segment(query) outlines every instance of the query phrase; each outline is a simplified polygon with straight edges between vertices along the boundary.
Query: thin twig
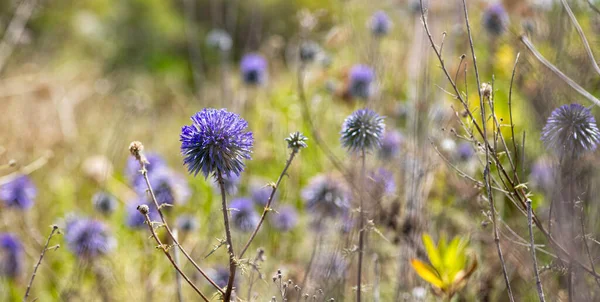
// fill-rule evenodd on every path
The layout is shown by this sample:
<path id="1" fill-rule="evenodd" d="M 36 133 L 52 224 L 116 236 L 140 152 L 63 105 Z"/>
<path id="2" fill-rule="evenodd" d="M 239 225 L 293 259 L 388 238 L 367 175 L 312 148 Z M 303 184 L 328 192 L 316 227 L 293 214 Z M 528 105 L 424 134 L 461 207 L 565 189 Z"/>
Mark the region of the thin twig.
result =
<path id="1" fill-rule="evenodd" d="M 237 268 L 231 233 L 230 228 L 226 194 L 224 180 L 222 176 L 221 171 L 217 171 L 217 179 L 220 188 L 222 200 L 222 210 L 226 235 L 227 246 L 228 250 L 229 258 L 229 276 L 227 286 L 225 292 L 223 296 L 223 301 L 230 302 L 235 278 L 236 267 Z"/>
<path id="2" fill-rule="evenodd" d="M 183 299 L 182 286 L 181 275 L 177 273 L 176 274 L 176 286 L 178 302 L 182 302 L 185 300 Z M 178 266 L 180 265 L 179 254 L 180 250 L 176 248 L 173 253 L 175 262 Z M 173 231 L 175 237 L 178 237 L 178 233 L 176 228 Z"/>
<path id="3" fill-rule="evenodd" d="M 0 42 L 0 72 L 2 71 L 12 53 L 13 53 L 15 46 L 20 40 L 26 25 L 29 20 L 30 19 L 37 4 L 37 0 L 24 0 L 19 5 L 16 10 L 12 19 L 4 32 L 4 36 Z"/>
<path id="4" fill-rule="evenodd" d="M 600 74 L 600 67 L 597 63 L 595 59 L 591 48 L 584 33 L 575 16 L 571 9 L 566 0 L 561 0 L 562 3 L 571 21 L 575 27 L 584 45 L 584 47 L 589 58 L 592 63 L 592 65 L 597 73 Z"/>
<path id="5" fill-rule="evenodd" d="M 540 278 L 536 255 L 536 250 L 534 240 L 533 232 L 532 213 L 532 208 L 531 199 L 528 199 L 527 202 L 528 224 L 529 238 L 531 256 L 533 261 L 533 265 L 536 283 L 537 293 L 538 291 L 538 296 L 541 302 L 545 301 L 543 290 Z"/>
<path id="6" fill-rule="evenodd" d="M 593 10 L 598 14 L 600 14 L 600 9 L 599 9 L 593 4 L 591 0 L 587 0 L 587 2 L 592 10 Z"/>
<path id="7" fill-rule="evenodd" d="M 44 248 L 43 248 L 38 261 L 34 268 L 33 272 L 27 287 L 26 292 L 23 299 L 24 302 L 27 301 L 30 291 L 31 288 L 37 273 L 37 271 L 41 263 L 46 252 L 49 248 L 48 247 L 51 239 L 55 233 L 58 229 L 58 226 L 54 225 L 53 224 L 52 229 L 52 230 L 46 241 Z M 57 249 L 61 246 L 57 245 L 52 249 Z"/>
<path id="8" fill-rule="evenodd" d="M 514 168 L 514 174 L 515 178 L 517 177 L 518 163 L 519 156 L 518 155 L 517 147 L 515 139 L 515 135 L 513 118 L 512 109 L 512 99 L 513 85 L 516 72 L 516 68 L 520 57 L 520 51 L 516 57 L 512 72 L 509 90 L 508 106 L 509 112 L 510 124 L 514 156 L 515 158 L 514 163 L 515 167 Z"/>

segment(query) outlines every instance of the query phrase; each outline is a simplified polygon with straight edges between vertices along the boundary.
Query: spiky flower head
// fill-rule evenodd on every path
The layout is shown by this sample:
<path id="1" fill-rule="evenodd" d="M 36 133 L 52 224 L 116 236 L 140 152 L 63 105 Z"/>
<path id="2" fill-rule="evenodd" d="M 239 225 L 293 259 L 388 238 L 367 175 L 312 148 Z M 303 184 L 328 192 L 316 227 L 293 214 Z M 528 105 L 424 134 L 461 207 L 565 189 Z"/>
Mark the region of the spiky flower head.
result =
<path id="1" fill-rule="evenodd" d="M 301 194 L 306 204 L 307 209 L 318 214 L 323 216 L 334 217 L 344 213 L 350 208 L 350 201 L 351 193 L 345 184 L 335 177 L 328 174 L 326 175 L 318 175 L 312 178 L 307 186 L 302 190 Z"/>
<path id="2" fill-rule="evenodd" d="M 37 190 L 34 184 L 27 175 L 20 175 L 0 187 L 0 200 L 4 201 L 6 206 L 10 208 L 15 208 L 19 209 L 24 210 L 31 208 L 37 195 Z"/>
<path id="3" fill-rule="evenodd" d="M 184 214 L 177 217 L 176 222 L 177 228 L 181 231 L 185 233 L 189 233 L 194 231 L 198 229 L 198 223 L 196 218 L 192 215 L 186 214 Z"/>
<path id="4" fill-rule="evenodd" d="M 368 151 L 378 149 L 381 145 L 381 141 L 385 129 L 384 118 L 378 115 L 377 113 L 370 109 L 364 108 L 366 109 L 359 109 L 346 118 L 343 124 L 341 134 L 341 144 L 351 152 L 357 152 Z"/>
<path id="5" fill-rule="evenodd" d="M 104 191 L 100 191 L 94 194 L 92 198 L 92 202 L 94 209 L 100 213 L 105 215 L 109 215 L 113 213 L 116 209 L 118 205 L 117 199 L 111 194 Z"/>
<path id="6" fill-rule="evenodd" d="M 256 54 L 245 54 L 240 63 L 240 69 L 242 76 L 244 82 L 249 85 L 261 85 L 266 83 L 267 79 L 267 62 L 263 56 Z"/>
<path id="7" fill-rule="evenodd" d="M 0 277 L 5 277 L 11 279 L 16 279 L 22 271 L 23 263 L 23 249 L 22 245 L 20 241 L 15 235 L 8 233 L 0 233 Z"/>
<path id="8" fill-rule="evenodd" d="M 381 159 L 387 160 L 391 159 L 398 155 L 401 149 L 402 145 L 404 141 L 404 137 L 401 132 L 395 130 L 392 131 L 385 131 L 385 132 L 381 141 L 381 147 L 378 154 Z"/>
<path id="9" fill-rule="evenodd" d="M 290 133 L 290 134 L 285 140 L 288 144 L 288 148 L 293 150 L 296 152 L 300 151 L 299 150 L 307 147 L 307 143 L 305 142 L 309 139 L 300 132 L 292 132 L 294 133 Z"/>
<path id="10" fill-rule="evenodd" d="M 65 238 L 68 247 L 75 255 L 84 260 L 92 260 L 100 256 L 106 255 L 116 247 L 116 241 L 105 224 L 96 220 L 84 218 L 75 218 L 75 220 L 68 222 L 65 232 Z"/>
<path id="11" fill-rule="evenodd" d="M 227 175 L 223 176 L 223 183 L 225 190 L 226 194 L 232 196 L 237 194 L 239 185 L 241 181 L 241 177 L 237 175 L 233 174 L 228 176 Z M 220 187 L 217 179 L 214 179 L 213 183 L 213 187 L 215 191 L 219 194 L 221 193 Z"/>
<path id="12" fill-rule="evenodd" d="M 484 11 L 482 20 L 484 27 L 490 34 L 494 36 L 498 36 L 504 33 L 507 27 L 509 20 L 508 15 L 503 5 L 498 2 L 489 5 Z"/>
<path id="13" fill-rule="evenodd" d="M 351 68 L 349 75 L 349 92 L 351 96 L 357 98 L 368 99 L 371 95 L 373 90 L 373 86 L 372 86 L 375 76 L 373 69 L 368 66 L 364 65 L 356 65 Z"/>
<path id="14" fill-rule="evenodd" d="M 594 151 L 600 141 L 600 132 L 598 128 L 594 117 L 589 109 L 579 104 L 571 104 L 569 105 L 564 105 L 554 110 L 549 117 L 542 131 L 541 138 L 547 148 L 555 151 L 561 156 L 572 156 L 576 157 L 588 151 Z"/>
<path id="15" fill-rule="evenodd" d="M 283 232 L 286 232 L 292 229 L 297 225 L 298 221 L 298 215 L 294 207 L 288 206 L 283 206 L 277 210 L 277 213 L 273 213 L 270 220 L 272 225 L 277 229 Z"/>
<path id="16" fill-rule="evenodd" d="M 244 170 L 244 159 L 251 159 L 253 140 L 252 132 L 247 132 L 248 123 L 238 115 L 223 109 L 206 108 L 191 117 L 192 125 L 182 127 L 180 138 L 181 144 L 181 151 L 184 156 L 184 163 L 187 167 L 189 172 L 196 175 L 201 171 L 205 177 L 219 174 L 229 176 L 233 174 L 238 175 Z"/>
<path id="17" fill-rule="evenodd" d="M 260 218 L 256 212 L 253 205 L 252 200 L 248 198 L 237 198 L 233 199 L 229 207 L 231 211 L 232 222 L 234 227 L 243 232 L 249 232 L 253 230 L 258 225 Z"/>
<path id="18" fill-rule="evenodd" d="M 132 201 L 127 204 L 126 209 L 125 225 L 132 229 L 139 229 L 145 227 L 145 216 L 136 208 L 140 205 L 146 205 L 148 208 L 148 214 L 151 221 L 158 221 L 160 218 L 155 206 L 146 201 L 144 198 Z"/>
<path id="19" fill-rule="evenodd" d="M 129 180 L 130 184 L 133 188 L 137 190 L 143 188 L 144 193 L 146 189 L 146 184 L 142 174 L 140 172 L 141 167 L 139 162 L 133 156 L 128 158 L 125 171 L 125 177 Z M 167 166 L 166 162 L 160 154 L 152 152 L 144 153 L 147 162 L 146 167 L 149 176 L 155 173 L 153 171 L 161 169 Z"/>
<path id="20" fill-rule="evenodd" d="M 258 179 L 253 179 L 250 184 L 250 194 L 253 202 L 257 205 L 264 207 L 267 203 L 273 189 L 266 180 Z M 276 200 L 278 196 L 277 191 L 272 200 Z"/>
<path id="21" fill-rule="evenodd" d="M 206 44 L 210 47 L 220 50 L 221 52 L 225 52 L 230 50 L 233 44 L 231 36 L 225 31 L 221 29 L 212 29 L 208 34 L 206 38 Z"/>
<path id="22" fill-rule="evenodd" d="M 380 10 L 374 13 L 371 18 L 370 23 L 370 28 L 374 36 L 380 37 L 386 35 L 389 31 L 392 25 L 392 23 L 389 17 L 385 12 Z"/>

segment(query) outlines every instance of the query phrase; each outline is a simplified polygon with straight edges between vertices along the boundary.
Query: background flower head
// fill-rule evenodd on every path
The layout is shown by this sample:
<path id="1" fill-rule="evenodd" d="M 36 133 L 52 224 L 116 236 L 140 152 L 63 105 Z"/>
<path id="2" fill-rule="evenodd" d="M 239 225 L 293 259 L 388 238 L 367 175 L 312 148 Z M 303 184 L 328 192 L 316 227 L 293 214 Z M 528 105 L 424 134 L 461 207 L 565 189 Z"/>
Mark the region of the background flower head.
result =
<path id="1" fill-rule="evenodd" d="M 456 149 L 456 154 L 459 160 L 463 161 L 467 161 L 471 159 L 475 153 L 472 143 L 464 142 L 458 145 Z"/>
<path id="2" fill-rule="evenodd" d="M 230 175 L 224 175 L 223 178 L 223 183 L 225 190 L 226 194 L 232 196 L 237 194 L 241 180 L 241 176 L 234 174 Z M 221 194 L 221 192 L 218 181 L 217 179 L 214 179 L 212 183 L 214 189 L 217 194 Z"/>
<path id="3" fill-rule="evenodd" d="M 65 238 L 68 248 L 78 257 L 85 260 L 92 260 L 100 256 L 106 255 L 116 247 L 116 241 L 105 224 L 96 220 L 84 218 L 75 218 L 75 220 L 68 223 L 65 232 Z"/>
<path id="4" fill-rule="evenodd" d="M 506 30 L 508 23 L 508 15 L 503 5 L 500 2 L 491 4 L 484 10 L 482 20 L 484 27 L 490 34 L 495 36 L 500 35 Z"/>
<path id="5" fill-rule="evenodd" d="M 113 213 L 116 209 L 118 205 L 118 201 L 113 195 L 107 192 L 103 191 L 99 191 L 93 195 L 92 199 L 92 203 L 95 210 L 100 213 L 105 215 L 109 215 Z"/>
<path id="6" fill-rule="evenodd" d="M 588 151 L 594 151 L 600 141 L 600 134 L 594 117 L 589 109 L 579 104 L 572 104 L 568 105 L 564 105 L 554 110 L 549 117 L 543 129 L 541 138 L 547 148 L 555 151 L 561 156 L 572 156 L 576 157 Z"/>
<path id="7" fill-rule="evenodd" d="M 375 73 L 371 67 L 364 65 L 355 65 L 350 69 L 349 76 L 349 92 L 351 96 L 357 98 L 368 99 L 371 95 L 373 89 L 372 85 L 375 77 Z"/>
<path id="8" fill-rule="evenodd" d="M 267 77 L 267 61 L 261 55 L 255 54 L 245 54 L 240 63 L 240 68 L 243 80 L 246 84 L 251 85 L 261 85 L 266 83 Z"/>
<path id="9" fill-rule="evenodd" d="M 22 209 L 23 210 L 31 208 L 37 195 L 37 190 L 33 182 L 26 175 L 18 176 L 9 182 L 1 186 L 0 187 L 0 200 L 3 200 L 7 207 Z"/>
<path id="10" fill-rule="evenodd" d="M 140 171 L 141 168 L 139 162 L 133 157 L 129 156 L 127 162 L 125 171 L 125 175 L 129 181 L 132 187 L 137 190 L 143 188 L 144 193 L 146 189 L 146 184 L 143 176 Z M 146 169 L 149 176 L 152 175 L 155 170 L 161 169 L 167 166 L 166 162 L 160 154 L 152 152 L 145 153 L 148 164 L 146 164 Z"/>
<path id="11" fill-rule="evenodd" d="M 267 203 L 273 189 L 271 186 L 269 186 L 267 181 L 262 179 L 253 179 L 250 184 L 250 194 L 253 202 L 257 205 L 265 207 Z M 278 196 L 277 191 L 273 198 L 273 201 L 277 199 Z"/>
<path id="12" fill-rule="evenodd" d="M 229 208 L 231 213 L 232 221 L 233 226 L 237 229 L 244 232 L 249 232 L 253 230 L 257 225 L 260 219 L 259 215 L 255 210 L 251 199 L 247 198 L 236 198 L 231 201 Z"/>
<path id="13" fill-rule="evenodd" d="M 222 109 L 205 108 L 191 117 L 192 125 L 188 126 L 183 126 L 180 137 L 181 145 L 181 151 L 184 156 L 184 162 L 189 172 L 195 175 L 201 171 L 207 178 L 210 174 L 239 175 L 244 169 L 244 160 L 251 158 L 250 154 L 253 144 L 253 133 L 246 131 L 248 123 L 238 115 Z"/>
<path id="14" fill-rule="evenodd" d="M 306 204 L 307 209 L 317 214 L 330 217 L 334 217 L 344 213 L 350 209 L 350 199 L 351 193 L 344 183 L 338 179 L 330 175 L 317 175 L 310 180 L 308 185 L 302 190 L 301 194 Z"/>
<path id="15" fill-rule="evenodd" d="M 183 176 L 176 173 L 166 167 L 161 167 L 163 168 L 153 170 L 152 173 L 148 172 L 148 178 L 151 185 L 157 201 L 159 205 L 166 204 L 174 205 L 177 204 L 184 204 L 190 198 L 190 189 L 186 179 Z M 147 185 L 144 180 L 144 183 L 139 185 L 136 190 L 140 196 L 144 196 L 148 195 L 147 190 Z"/>
<path id="16" fill-rule="evenodd" d="M 176 222 L 177 228 L 182 232 L 187 233 L 192 232 L 198 229 L 198 223 L 196 218 L 192 215 L 186 214 L 184 214 L 177 217 Z"/>
<path id="17" fill-rule="evenodd" d="M 23 264 L 23 249 L 22 245 L 20 241 L 15 235 L 8 233 L 0 233 L 0 276 L 5 277 L 12 279 L 17 278 L 20 274 L 22 270 Z"/>
<path id="18" fill-rule="evenodd" d="M 380 11 L 375 12 L 372 16 L 370 20 L 370 28 L 374 36 L 382 36 L 386 35 L 389 31 L 392 25 L 392 23 L 389 17 L 385 12 L 380 10 Z"/>
<path id="19" fill-rule="evenodd" d="M 396 183 L 394 178 L 394 174 L 389 170 L 384 168 L 380 168 L 376 170 L 369 173 L 367 183 L 372 195 L 378 196 L 389 195 L 394 194 L 396 190 Z"/>
<path id="20" fill-rule="evenodd" d="M 386 131 L 385 132 L 381 141 L 381 147 L 378 153 L 379 157 L 383 159 L 391 159 L 398 155 L 401 149 L 402 145 L 404 141 L 404 137 L 401 132 L 396 130 Z"/>
<path id="21" fill-rule="evenodd" d="M 292 229 L 297 225 L 298 221 L 298 216 L 297 212 L 295 208 L 290 206 L 283 206 L 278 209 L 276 213 L 272 213 L 270 217 L 271 224 L 277 229 L 284 232 L 288 231 Z"/>
<path id="22" fill-rule="evenodd" d="M 223 52 L 229 51 L 231 49 L 233 42 L 231 36 L 225 31 L 221 29 L 212 29 L 207 35 L 206 40 L 206 44 L 210 47 L 217 49 Z"/>
<path id="23" fill-rule="evenodd" d="M 370 109 L 359 109 L 346 118 L 343 124 L 341 134 L 341 144 L 351 152 L 356 152 L 373 150 L 379 148 L 381 144 L 381 140 L 385 129 L 384 118 L 378 115 L 377 113 Z"/>

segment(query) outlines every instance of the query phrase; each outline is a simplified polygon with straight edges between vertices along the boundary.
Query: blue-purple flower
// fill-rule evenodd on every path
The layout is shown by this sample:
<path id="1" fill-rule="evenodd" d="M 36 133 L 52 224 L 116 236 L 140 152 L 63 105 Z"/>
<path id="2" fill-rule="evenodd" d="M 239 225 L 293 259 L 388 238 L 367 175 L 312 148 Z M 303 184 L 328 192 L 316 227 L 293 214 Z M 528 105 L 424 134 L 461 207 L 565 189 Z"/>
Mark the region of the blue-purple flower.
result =
<path id="1" fill-rule="evenodd" d="M 346 118 L 343 124 L 341 134 L 341 144 L 350 152 L 360 152 L 374 150 L 380 148 L 383 135 L 385 129 L 384 118 L 378 115 L 377 113 L 370 109 L 364 108 L 366 109 L 359 109 Z"/>
<path id="2" fill-rule="evenodd" d="M 359 98 L 368 99 L 371 95 L 373 91 L 373 83 L 375 76 L 373 69 L 368 66 L 364 65 L 356 65 L 351 68 L 349 75 L 349 92 L 352 97 Z"/>
<path id="3" fill-rule="evenodd" d="M 94 209 L 100 213 L 105 215 L 109 215 L 113 213 L 116 209 L 118 205 L 117 199 L 111 194 L 104 191 L 100 191 L 94 194 L 92 198 L 92 202 Z"/>
<path id="4" fill-rule="evenodd" d="M 224 288 L 227 286 L 230 274 L 230 272 L 228 268 L 222 266 L 218 266 L 208 271 L 209 276 L 219 287 Z M 237 284 L 238 278 L 233 282 Z"/>
<path id="5" fill-rule="evenodd" d="M 472 143 L 464 142 L 457 146 L 456 151 L 458 159 L 462 161 L 467 161 L 471 159 L 475 153 Z"/>
<path id="6" fill-rule="evenodd" d="M 404 137 L 401 132 L 395 130 L 390 131 L 385 132 L 381 141 L 381 147 L 378 154 L 381 159 L 387 160 L 391 159 L 397 156 L 401 149 L 402 145 L 404 141 Z"/>
<path id="7" fill-rule="evenodd" d="M 320 46 L 316 43 L 312 41 L 306 41 L 301 44 L 300 48 L 299 55 L 301 61 L 307 63 L 313 62 L 321 50 Z"/>
<path id="8" fill-rule="evenodd" d="M 261 85 L 265 83 L 267 79 L 267 61 L 261 55 L 255 54 L 245 54 L 240 63 L 240 68 L 243 80 L 246 84 L 251 85 Z"/>
<path id="9" fill-rule="evenodd" d="M 181 232 L 185 233 L 189 233 L 194 231 L 198 229 L 198 223 L 195 216 L 187 214 L 184 214 L 177 217 L 176 222 L 177 227 Z"/>
<path id="10" fill-rule="evenodd" d="M 555 174 L 555 170 L 550 160 L 543 158 L 537 160 L 531 168 L 531 172 L 529 176 L 529 181 L 533 187 L 543 191 L 550 192 L 556 183 Z"/>
<path id="11" fill-rule="evenodd" d="M 389 31 L 392 25 L 392 23 L 388 15 L 383 11 L 376 11 L 372 16 L 370 22 L 370 28 L 374 36 L 382 36 L 386 35 Z"/>
<path id="12" fill-rule="evenodd" d="M 598 128 L 594 117 L 589 109 L 579 104 L 562 105 L 553 111 L 547 121 L 542 131 L 541 139 L 544 143 L 547 149 L 553 150 L 561 156 L 570 156 L 577 157 L 582 154 L 589 151 L 594 151 L 600 141 L 600 132 Z"/>
<path id="13" fill-rule="evenodd" d="M 85 260 L 92 260 L 100 256 L 106 255 L 116 247 L 116 241 L 105 224 L 96 220 L 84 218 L 76 218 L 72 221 L 68 222 L 65 232 L 65 238 L 68 248 L 78 257 Z"/>
<path id="14" fill-rule="evenodd" d="M 9 207 L 21 209 L 23 210 L 31 208 L 37 195 L 37 190 L 33 182 L 26 175 L 18 176 L 9 182 L 1 186 L 0 187 L 0 200 L 3 200 L 6 206 Z"/>
<path id="15" fill-rule="evenodd" d="M 233 199 L 229 207 L 231 213 L 232 223 L 235 228 L 243 232 L 248 232 L 253 230 L 258 225 L 260 218 L 258 214 L 255 210 L 251 199 L 247 198 L 237 198 Z"/>
<path id="16" fill-rule="evenodd" d="M 501 3 L 493 3 L 488 6 L 484 11 L 482 21 L 485 29 L 492 35 L 496 36 L 500 35 L 505 32 L 509 20 L 508 15 L 505 9 Z"/>
<path id="17" fill-rule="evenodd" d="M 244 159 L 250 159 L 253 145 L 253 133 L 246 131 L 248 123 L 238 115 L 223 109 L 206 108 L 191 117 L 192 125 L 182 127 L 180 138 L 181 144 L 181 151 L 184 156 L 184 162 L 189 172 L 196 175 L 200 172 L 206 176 L 220 174 L 224 176 L 239 175 L 244 169 Z"/>
<path id="18" fill-rule="evenodd" d="M 348 211 L 350 207 L 350 203 L 351 193 L 345 184 L 338 179 L 330 175 L 319 175 L 312 178 L 307 186 L 301 192 L 302 197 L 306 204 L 307 209 L 322 216 L 335 217 Z"/>
<path id="19" fill-rule="evenodd" d="M 159 205 L 166 204 L 174 205 L 175 204 L 184 204 L 190 198 L 190 189 L 186 179 L 182 176 L 165 167 L 159 169 L 155 169 L 150 173 L 148 174 L 148 178 L 151 185 L 157 201 Z M 147 186 L 145 183 L 135 190 L 142 196 L 145 194 Z"/>
<path id="20" fill-rule="evenodd" d="M 394 175 L 391 171 L 384 168 L 380 168 L 375 171 L 369 173 L 367 183 L 372 195 L 379 196 L 390 195 L 395 193 L 396 189 L 396 185 Z"/>
<path id="21" fill-rule="evenodd" d="M 272 225 L 277 229 L 281 231 L 286 232 L 292 229 L 297 225 L 298 221 L 298 215 L 294 207 L 288 206 L 282 206 L 276 213 L 272 213 L 270 220 Z"/>
<path id="22" fill-rule="evenodd" d="M 22 270 L 23 264 L 23 249 L 22 245 L 20 241 L 15 235 L 8 233 L 0 233 L 0 277 L 4 277 L 14 279 L 18 277 Z"/>
<path id="23" fill-rule="evenodd" d="M 142 190 L 142 193 L 146 191 L 146 184 L 144 179 L 140 171 L 141 168 L 139 163 L 134 157 L 130 156 L 128 159 L 125 171 L 125 175 L 134 189 L 140 193 L 139 190 Z M 152 175 L 155 170 L 161 169 L 167 166 L 166 162 L 162 156 L 157 153 L 151 152 L 145 154 L 148 162 L 145 166 L 149 176 Z"/>
<path id="24" fill-rule="evenodd" d="M 126 207 L 125 225 L 132 229 L 137 229 L 146 227 L 145 224 L 145 218 L 143 214 L 141 214 L 137 208 L 140 205 L 147 205 L 149 209 L 148 215 L 149 215 L 151 221 L 159 221 L 160 217 L 156 209 L 155 205 L 147 202 L 143 199 L 139 199 L 128 203 Z"/>
<path id="25" fill-rule="evenodd" d="M 264 207 L 267 203 L 273 189 L 271 186 L 267 185 L 267 181 L 266 181 L 256 179 L 251 182 L 250 187 L 250 194 L 253 202 L 258 205 Z M 277 191 L 273 199 L 276 200 L 278 196 Z"/>

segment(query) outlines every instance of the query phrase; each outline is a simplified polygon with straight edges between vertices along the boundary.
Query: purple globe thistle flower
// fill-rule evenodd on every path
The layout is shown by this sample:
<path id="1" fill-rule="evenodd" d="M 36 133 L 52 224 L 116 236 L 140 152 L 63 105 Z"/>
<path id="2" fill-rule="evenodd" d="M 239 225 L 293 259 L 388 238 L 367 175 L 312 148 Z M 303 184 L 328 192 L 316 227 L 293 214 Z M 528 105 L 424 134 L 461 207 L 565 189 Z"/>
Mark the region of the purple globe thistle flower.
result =
<path id="1" fill-rule="evenodd" d="M 116 241 L 105 224 L 99 221 L 85 218 L 76 218 L 75 220 L 68 223 L 65 234 L 65 238 L 68 248 L 77 256 L 85 260 L 92 260 L 100 256 L 102 256 L 112 251 L 116 246 Z"/>
<path id="2" fill-rule="evenodd" d="M 542 131 L 541 139 L 544 143 L 547 149 L 552 149 L 561 156 L 572 156 L 576 157 L 588 151 L 594 151 L 600 141 L 600 132 L 598 128 L 594 117 L 589 109 L 579 104 L 562 105 L 553 111 L 547 121 Z"/>
<path id="3" fill-rule="evenodd" d="M 467 142 L 462 142 L 464 143 L 459 144 L 456 149 L 456 153 L 459 160 L 463 161 L 467 161 L 471 159 L 475 153 L 472 144 Z"/>
<path id="4" fill-rule="evenodd" d="M 251 85 L 261 85 L 265 83 L 267 79 L 267 61 L 261 55 L 255 54 L 245 54 L 240 63 L 240 68 L 242 75 L 243 80 L 246 84 Z"/>
<path id="5" fill-rule="evenodd" d="M 385 129 L 384 118 L 380 116 L 375 112 L 370 109 L 364 108 L 366 109 L 359 109 L 346 118 L 343 124 L 341 134 L 341 144 L 351 152 L 360 152 L 378 149 L 381 145 L 381 140 Z"/>
<path id="6" fill-rule="evenodd" d="M 210 174 L 216 175 L 220 174 L 224 176 L 239 175 L 244 169 L 243 159 L 251 159 L 251 151 L 253 144 L 253 133 L 246 131 L 248 123 L 238 115 L 222 109 L 205 108 L 191 117 L 192 125 L 183 127 L 180 137 L 181 145 L 181 151 L 184 156 L 184 162 L 189 172 L 195 175 L 202 171 L 206 179 Z"/>
<path id="7" fill-rule="evenodd" d="M 404 137 L 401 132 L 395 130 L 392 131 L 387 131 L 385 132 L 381 141 L 381 147 L 378 154 L 380 158 L 387 160 L 391 159 L 397 156 L 401 149 L 402 145 L 404 141 Z"/>
<path id="8" fill-rule="evenodd" d="M 286 232 L 292 229 L 297 225 L 298 221 L 298 215 L 294 207 L 288 206 L 282 206 L 278 211 L 278 213 L 274 213 L 271 217 L 270 221 L 274 227 L 283 232 Z"/>
<path id="9" fill-rule="evenodd" d="M 176 173 L 169 169 L 165 166 L 158 169 L 154 169 L 152 173 L 148 173 L 148 178 L 151 185 L 157 201 L 159 205 L 166 204 L 174 205 L 175 203 L 184 204 L 190 198 L 190 189 L 186 179 L 183 176 Z M 145 196 L 147 189 L 147 185 L 144 181 L 135 188 L 137 193 L 141 196 Z"/>
<path id="10" fill-rule="evenodd" d="M 491 35 L 496 36 L 503 34 L 507 27 L 509 21 L 507 12 L 501 3 L 495 3 L 488 6 L 483 13 L 482 23 L 484 27 Z"/>
<path id="11" fill-rule="evenodd" d="M 257 205 L 265 207 L 267 203 L 273 189 L 271 186 L 267 185 L 267 181 L 261 180 L 256 179 L 251 182 L 250 187 L 250 194 L 253 202 Z M 272 200 L 276 200 L 278 196 L 277 191 Z"/>
<path id="12" fill-rule="evenodd" d="M 241 180 L 241 177 L 237 175 L 233 174 L 228 176 L 226 175 L 223 176 L 223 182 L 226 194 L 227 194 L 232 196 L 237 194 Z M 218 180 L 214 179 L 213 184 L 215 191 L 219 194 L 221 193 L 220 188 L 218 182 Z"/>
<path id="13" fill-rule="evenodd" d="M 92 198 L 92 202 L 94 209 L 100 213 L 105 215 L 109 215 L 113 213 L 116 209 L 118 205 L 117 199 L 111 194 L 107 192 L 103 191 L 98 191 Z"/>
<path id="14" fill-rule="evenodd" d="M 383 11 L 376 11 L 372 16 L 370 22 L 370 28 L 374 36 L 379 37 L 386 35 L 389 31 L 392 25 L 392 23 L 388 15 Z"/>
<path id="15" fill-rule="evenodd" d="M 312 178 L 307 186 L 301 192 L 302 197 L 306 203 L 306 209 L 324 216 L 334 217 L 347 211 L 350 207 L 350 202 L 351 192 L 342 182 L 330 175 L 319 175 Z"/>
<path id="16" fill-rule="evenodd" d="M 395 193 L 396 189 L 396 185 L 394 175 L 391 171 L 384 168 L 380 168 L 375 171 L 369 172 L 368 181 L 368 185 L 372 194 L 376 196 L 390 195 Z"/>
<path id="17" fill-rule="evenodd" d="M 208 271 L 209 276 L 219 287 L 224 288 L 227 286 L 230 274 L 229 269 L 225 267 L 222 266 L 218 266 Z M 234 282 L 234 287 L 236 286 L 239 279 L 237 277 Z"/>
<path id="18" fill-rule="evenodd" d="M 31 208 L 37 195 L 37 190 L 34 184 L 27 175 L 21 175 L 12 180 L 4 185 L 0 186 L 0 200 L 4 201 L 6 206 L 16 208 L 23 210 Z"/>
<path id="19" fill-rule="evenodd" d="M 233 199 L 229 207 L 231 211 L 232 222 L 235 227 L 239 230 L 243 232 L 250 232 L 256 227 L 259 222 L 260 218 L 254 209 L 251 199 L 247 198 L 237 198 Z"/>
<path id="20" fill-rule="evenodd" d="M 365 65 L 356 65 L 351 68 L 349 75 L 349 92 L 352 97 L 366 99 L 370 97 L 373 90 L 372 86 L 375 76 L 373 69 Z"/>
<path id="21" fill-rule="evenodd" d="M 160 217 L 157 211 L 155 206 L 146 202 L 142 199 L 136 200 L 127 204 L 126 209 L 125 225 L 132 229 L 140 229 L 145 227 L 145 218 L 143 214 L 141 214 L 137 208 L 140 205 L 144 204 L 148 206 L 149 210 L 148 214 L 151 221 L 159 221 Z"/>
<path id="22" fill-rule="evenodd" d="M 551 190 L 555 185 L 555 170 L 553 166 L 551 161 L 546 159 L 538 159 L 532 167 L 529 179 L 533 187 L 547 192 Z"/>
<path id="23" fill-rule="evenodd" d="M 309 139 L 300 132 L 293 132 L 284 140 L 288 143 L 288 148 L 294 150 L 292 151 L 297 152 L 302 149 L 307 147 L 308 146 L 306 142 Z"/>
<path id="24" fill-rule="evenodd" d="M 138 191 L 142 188 L 142 193 L 146 191 L 146 184 L 144 179 L 140 171 L 140 165 L 138 161 L 133 157 L 129 156 L 126 166 L 125 173 L 126 178 L 129 180 L 131 186 Z M 167 166 L 166 162 L 162 156 L 157 153 L 150 152 L 146 154 L 146 158 L 149 163 L 145 166 L 149 176 L 152 175 L 155 170 L 161 169 Z"/>
<path id="25" fill-rule="evenodd" d="M 225 52 L 230 50 L 233 44 L 231 36 L 225 31 L 221 29 L 212 29 L 208 34 L 206 38 L 206 44 L 210 47 L 220 50 L 221 52 Z"/>
<path id="26" fill-rule="evenodd" d="M 184 233 L 189 233 L 194 231 L 198 229 L 198 223 L 196 219 L 193 215 L 185 214 L 184 214 L 177 217 L 176 222 L 177 228 Z"/>
<path id="27" fill-rule="evenodd" d="M 0 276 L 5 277 L 11 279 L 16 279 L 22 271 L 23 259 L 23 249 L 22 245 L 20 241 L 15 235 L 8 233 L 0 233 Z"/>

